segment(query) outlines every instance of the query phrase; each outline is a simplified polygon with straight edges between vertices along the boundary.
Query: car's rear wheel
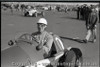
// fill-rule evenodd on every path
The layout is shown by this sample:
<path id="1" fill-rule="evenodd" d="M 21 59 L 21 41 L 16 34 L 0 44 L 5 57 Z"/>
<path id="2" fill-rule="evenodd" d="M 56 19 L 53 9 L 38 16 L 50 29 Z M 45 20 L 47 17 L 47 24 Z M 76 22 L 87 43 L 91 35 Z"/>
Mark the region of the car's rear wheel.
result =
<path id="1" fill-rule="evenodd" d="M 65 55 L 65 60 L 64 67 L 75 67 L 76 59 L 76 55 L 74 51 L 72 50 L 68 51 Z"/>
<path id="2" fill-rule="evenodd" d="M 66 52 L 65 53 L 65 59 L 64 64 L 65 62 L 64 67 L 82 67 L 82 65 L 83 59 L 81 50 L 77 48 L 72 48 L 70 51 Z"/>
<path id="3" fill-rule="evenodd" d="M 82 53 L 80 49 L 76 48 L 72 48 L 71 50 L 73 50 L 75 52 L 76 56 L 75 67 L 82 67 L 83 59 Z"/>
<path id="4" fill-rule="evenodd" d="M 82 67 L 83 57 L 81 57 L 77 59 L 76 62 L 76 66 L 74 67 Z"/>

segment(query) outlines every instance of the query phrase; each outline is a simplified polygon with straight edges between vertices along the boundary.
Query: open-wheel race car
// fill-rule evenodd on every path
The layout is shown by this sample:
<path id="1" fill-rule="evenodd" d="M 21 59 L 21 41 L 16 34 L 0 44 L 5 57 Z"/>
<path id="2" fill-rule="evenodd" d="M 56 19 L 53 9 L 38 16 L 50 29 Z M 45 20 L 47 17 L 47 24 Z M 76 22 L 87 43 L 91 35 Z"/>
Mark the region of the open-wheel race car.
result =
<path id="1" fill-rule="evenodd" d="M 26 33 L 26 34 L 21 35 L 21 36 L 16 39 L 15 43 L 14 43 L 11 41 L 9 41 L 8 45 L 11 46 L 11 47 L 7 49 L 2 51 L 1 54 L 1 67 L 37 67 L 37 65 L 33 65 L 36 63 L 40 61 L 41 60 L 43 60 L 43 56 L 42 51 L 38 51 L 36 50 L 36 46 L 38 45 L 36 41 L 33 39 L 31 35 Z M 82 59 L 82 53 L 80 49 L 76 48 L 72 48 L 68 47 L 69 48 L 65 48 L 63 52 L 64 52 L 64 54 L 56 60 L 52 61 L 50 65 L 50 67 L 81 67 Z M 54 34 L 52 34 L 52 35 L 54 39 L 53 45 L 54 44 L 62 44 L 62 42 L 58 36 Z M 42 67 L 48 67 L 44 65 L 41 65 L 43 66 L 39 66 Z M 53 58 L 56 59 L 56 57 L 52 55 Z"/>
<path id="2" fill-rule="evenodd" d="M 29 9 L 31 10 L 26 9 L 24 13 L 24 16 L 27 16 L 36 17 L 40 15 L 43 16 L 45 15 L 43 11 L 39 11 L 35 9 Z"/>

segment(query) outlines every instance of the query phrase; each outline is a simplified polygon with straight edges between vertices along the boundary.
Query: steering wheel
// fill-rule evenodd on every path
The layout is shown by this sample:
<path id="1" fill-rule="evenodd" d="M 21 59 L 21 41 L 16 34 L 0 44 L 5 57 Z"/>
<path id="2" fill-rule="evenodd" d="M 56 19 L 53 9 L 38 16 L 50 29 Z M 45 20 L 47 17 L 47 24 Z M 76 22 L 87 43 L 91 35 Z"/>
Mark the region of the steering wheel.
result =
<path id="1" fill-rule="evenodd" d="M 32 37 L 31 34 L 26 33 L 22 35 L 16 40 L 17 42 L 22 41 L 32 44 L 33 41 L 35 41 L 35 38 Z"/>

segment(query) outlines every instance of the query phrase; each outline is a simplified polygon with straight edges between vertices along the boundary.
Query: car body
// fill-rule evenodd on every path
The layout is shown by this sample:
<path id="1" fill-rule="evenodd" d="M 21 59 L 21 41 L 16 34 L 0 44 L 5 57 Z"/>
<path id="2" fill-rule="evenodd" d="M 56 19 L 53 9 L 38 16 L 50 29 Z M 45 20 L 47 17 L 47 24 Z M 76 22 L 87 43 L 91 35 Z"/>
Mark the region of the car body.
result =
<path id="1" fill-rule="evenodd" d="M 29 16 L 34 17 L 32 16 L 36 17 L 40 15 L 44 16 L 44 12 L 43 11 L 39 11 L 35 9 L 26 9 L 24 13 L 24 16 Z"/>
<path id="2" fill-rule="evenodd" d="M 23 34 L 23 35 L 19 37 L 16 41 L 16 44 L 15 44 L 11 46 L 10 44 L 11 47 L 7 49 L 2 51 L 1 54 L 1 67 L 17 67 L 15 66 L 20 67 L 24 67 L 30 65 L 32 65 L 36 62 L 40 60 L 44 59 L 43 56 L 42 51 L 38 51 L 36 50 L 36 46 L 38 45 L 36 41 L 34 39 L 31 43 L 32 38 L 31 38 L 30 34 Z M 66 49 L 64 51 L 64 55 L 58 59 L 59 60 L 55 62 L 64 63 L 64 62 L 68 63 L 66 62 L 70 63 L 73 62 L 71 63 L 75 63 L 74 66 L 75 67 L 76 67 L 80 66 L 75 64 L 77 63 L 81 63 L 82 58 L 82 54 L 80 50 L 81 49 L 75 48 L 70 48 L 70 50 Z M 55 43 L 56 45 L 58 41 L 59 45 L 61 42 L 56 38 L 60 38 L 56 35 L 52 36 L 57 39 L 56 43 L 54 41 L 54 45 Z M 57 67 L 72 67 L 69 65 L 57 65 Z M 33 44 L 33 48 L 32 46 Z"/>
<path id="3" fill-rule="evenodd" d="M 49 7 L 42 7 L 43 10 L 49 10 Z"/>

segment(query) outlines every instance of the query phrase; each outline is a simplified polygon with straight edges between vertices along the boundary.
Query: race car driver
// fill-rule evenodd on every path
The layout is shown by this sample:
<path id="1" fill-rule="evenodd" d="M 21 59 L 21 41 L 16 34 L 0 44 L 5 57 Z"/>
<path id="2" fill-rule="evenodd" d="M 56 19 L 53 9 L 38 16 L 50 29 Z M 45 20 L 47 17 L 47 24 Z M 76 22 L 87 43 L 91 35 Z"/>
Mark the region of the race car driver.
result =
<path id="1" fill-rule="evenodd" d="M 58 44 L 58 45 L 59 48 L 56 47 L 57 45 L 57 43 L 55 47 L 55 45 L 54 43 L 53 43 L 55 39 L 53 38 L 52 34 L 46 31 L 47 24 L 47 20 L 44 18 L 40 18 L 38 22 L 37 21 L 37 25 L 38 31 L 34 33 L 32 33 L 32 37 L 37 41 L 39 45 L 37 47 L 36 45 L 36 50 L 41 50 L 42 48 L 44 52 L 43 57 L 44 55 L 44 59 L 39 61 L 35 64 L 35 66 L 40 67 L 42 66 L 41 65 L 43 66 L 42 67 L 46 67 L 48 65 L 53 61 L 57 60 L 59 58 L 64 54 L 63 49 L 64 51 L 64 47 L 60 40 L 58 39 L 59 40 L 61 44 Z M 56 49 L 59 49 L 59 51 L 58 53 Z M 47 64 L 45 65 L 42 64 Z"/>

